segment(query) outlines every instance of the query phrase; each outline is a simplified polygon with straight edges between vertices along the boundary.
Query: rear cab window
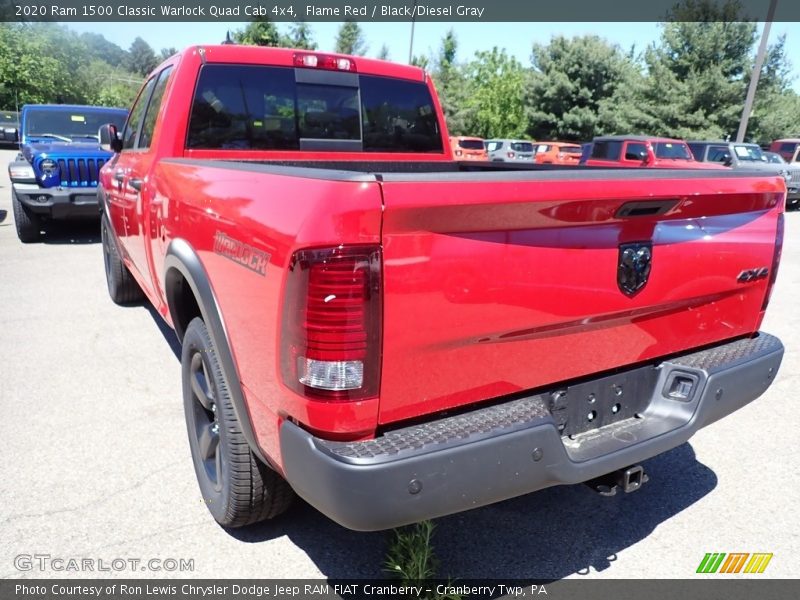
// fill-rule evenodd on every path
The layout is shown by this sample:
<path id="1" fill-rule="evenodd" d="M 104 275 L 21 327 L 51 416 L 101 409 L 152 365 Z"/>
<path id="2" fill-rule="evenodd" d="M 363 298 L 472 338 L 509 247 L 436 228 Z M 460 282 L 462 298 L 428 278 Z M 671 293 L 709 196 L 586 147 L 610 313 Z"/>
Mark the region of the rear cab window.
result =
<path id="1" fill-rule="evenodd" d="M 484 150 L 484 144 L 482 140 L 477 140 L 461 139 L 458 144 L 460 148 L 470 150 Z"/>
<path id="2" fill-rule="evenodd" d="M 190 149 L 271 150 L 304 150 L 443 153 L 440 127 L 428 88 L 424 83 L 377 76 L 257 65 L 207 64 L 201 68 L 191 109 L 186 145 Z"/>
<path id="3" fill-rule="evenodd" d="M 526 142 L 517 142 L 511 144 L 511 149 L 517 152 L 533 152 L 534 147 L 532 143 Z"/>

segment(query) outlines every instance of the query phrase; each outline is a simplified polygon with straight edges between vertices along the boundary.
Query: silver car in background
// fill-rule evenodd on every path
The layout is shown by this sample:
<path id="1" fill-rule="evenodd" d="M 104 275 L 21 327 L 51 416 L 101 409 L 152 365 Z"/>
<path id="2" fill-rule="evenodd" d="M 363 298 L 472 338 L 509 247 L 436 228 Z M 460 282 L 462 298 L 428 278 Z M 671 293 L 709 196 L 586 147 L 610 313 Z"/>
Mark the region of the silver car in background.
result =
<path id="1" fill-rule="evenodd" d="M 721 164 L 734 169 L 746 169 L 764 171 L 782 175 L 786 181 L 787 189 L 786 208 L 800 208 L 800 165 L 796 163 L 780 163 L 770 162 L 769 159 L 757 144 L 725 141 L 706 141 L 689 141 L 688 144 L 696 160 Z"/>
<path id="2" fill-rule="evenodd" d="M 532 161 L 534 157 L 534 145 L 532 141 L 508 139 L 494 139 L 484 141 L 488 156 L 488 160 L 498 162 Z"/>

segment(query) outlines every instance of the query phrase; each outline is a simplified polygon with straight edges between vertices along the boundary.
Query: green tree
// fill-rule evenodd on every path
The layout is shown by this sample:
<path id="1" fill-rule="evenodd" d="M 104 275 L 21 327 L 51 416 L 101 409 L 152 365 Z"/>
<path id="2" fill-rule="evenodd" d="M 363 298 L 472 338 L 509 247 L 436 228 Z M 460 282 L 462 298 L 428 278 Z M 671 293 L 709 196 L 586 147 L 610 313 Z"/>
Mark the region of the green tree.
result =
<path id="1" fill-rule="evenodd" d="M 309 50 L 315 50 L 319 47 L 313 38 L 313 33 L 309 24 L 303 21 L 299 21 L 291 24 L 288 36 L 286 36 L 286 47 Z"/>
<path id="2" fill-rule="evenodd" d="M 630 133 L 633 126 L 631 122 L 638 109 L 630 99 L 636 94 L 641 76 L 632 58 L 618 47 L 597 36 L 590 35 L 576 38 L 554 37 L 548 45 L 534 44 L 532 52 L 533 69 L 528 75 L 526 85 L 526 121 L 529 134 L 536 139 L 587 140 L 598 134 L 616 133 Z M 638 123 L 644 120 L 644 115 L 638 115 Z"/>
<path id="3" fill-rule="evenodd" d="M 466 127 L 470 134 L 486 138 L 495 137 L 523 137 L 526 129 L 524 92 L 525 70 L 516 58 L 509 56 L 506 52 L 495 47 L 490 51 L 476 52 L 475 57 L 466 67 L 467 76 L 471 84 L 466 104 L 469 111 Z"/>
<path id="4" fill-rule="evenodd" d="M 410 65 L 418 67 L 427 70 L 429 67 L 430 61 L 428 57 L 424 55 L 413 55 Z"/>
<path id="5" fill-rule="evenodd" d="M 280 34 L 275 24 L 265 17 L 251 21 L 244 29 L 235 31 L 233 37 L 236 43 L 261 46 L 281 46 L 284 39 Z"/>
<path id="6" fill-rule="evenodd" d="M 761 72 L 745 139 L 765 143 L 790 134 L 798 130 L 798 115 L 800 115 L 800 97 L 791 88 L 791 66 L 785 52 L 785 36 L 780 36 L 776 42 L 769 47 Z"/>
<path id="7" fill-rule="evenodd" d="M 467 82 L 463 67 L 456 62 L 458 43 L 454 32 L 451 28 L 443 38 L 438 55 L 434 58 L 432 75 L 444 113 L 449 133 L 453 135 L 463 135 L 468 133 L 467 128 L 470 112 L 470 108 L 467 104 L 468 93 Z"/>
<path id="8" fill-rule="evenodd" d="M 46 54 L 47 42 L 39 26 L 31 24 L 9 23 L 0 23 L 0 81 L 3 85 L 0 89 L 0 106 L 5 108 L 17 106 L 16 104 L 53 102 L 59 86 L 60 66 L 56 59 Z"/>
<path id="9" fill-rule="evenodd" d="M 84 70 L 86 85 L 84 102 L 91 105 L 96 105 L 127 108 L 131 106 L 139 89 L 143 83 L 143 79 L 98 59 L 93 59 Z"/>
<path id="10" fill-rule="evenodd" d="M 383 60 L 388 60 L 390 59 L 390 55 L 388 47 L 384 42 L 381 47 L 377 56 L 378 59 Z"/>
<path id="11" fill-rule="evenodd" d="M 107 61 L 108 56 L 117 63 L 112 47 L 100 36 L 79 36 L 64 26 L 50 23 L 0 23 L 0 94 L 0 107 L 29 103 L 67 103 L 129 106 L 141 83 L 141 75 L 130 73 L 122 67 Z"/>
<path id="12" fill-rule="evenodd" d="M 128 58 L 126 64 L 128 70 L 143 76 L 147 75 L 157 66 L 159 61 L 155 53 L 149 44 L 140 37 L 136 37 L 130 47 L 128 53 Z"/>
<path id="13" fill-rule="evenodd" d="M 174 47 L 167 47 L 160 50 L 159 56 L 160 60 L 165 60 L 170 57 L 177 53 L 179 51 Z"/>
<path id="14" fill-rule="evenodd" d="M 711 0 L 683 0 L 670 15 L 671 21 L 662 24 L 661 40 L 647 49 L 645 57 L 649 77 L 643 98 L 655 128 L 651 133 L 686 138 L 722 138 L 736 133 L 744 101 L 756 34 L 756 24 L 742 20 L 740 3 L 736 0 L 715 3 Z"/>
<path id="15" fill-rule="evenodd" d="M 344 54 L 357 55 L 365 55 L 368 49 L 362 29 L 356 21 L 345 21 L 340 27 L 338 31 L 335 46 L 335 52 Z"/>
<path id="16" fill-rule="evenodd" d="M 82 33 L 80 38 L 86 46 L 90 55 L 94 58 L 99 59 L 113 66 L 118 67 L 124 66 L 127 56 L 127 52 L 117 45 L 109 41 L 101 34 L 89 32 Z"/>

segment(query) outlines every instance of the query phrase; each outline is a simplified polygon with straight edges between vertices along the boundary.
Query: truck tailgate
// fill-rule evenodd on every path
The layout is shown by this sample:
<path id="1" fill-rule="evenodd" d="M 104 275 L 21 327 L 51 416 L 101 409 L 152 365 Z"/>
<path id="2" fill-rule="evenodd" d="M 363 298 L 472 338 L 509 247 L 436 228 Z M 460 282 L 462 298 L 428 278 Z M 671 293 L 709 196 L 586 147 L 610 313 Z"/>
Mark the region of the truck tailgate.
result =
<path id="1" fill-rule="evenodd" d="M 778 215 L 782 210 L 785 187 L 780 178 L 679 171 L 659 173 L 598 171 L 569 175 L 554 173 L 475 173 L 383 176 L 384 318 L 384 349 L 379 422 L 389 423 L 619 368 L 754 332 L 760 323 L 768 280 L 763 269 L 772 267 Z"/>

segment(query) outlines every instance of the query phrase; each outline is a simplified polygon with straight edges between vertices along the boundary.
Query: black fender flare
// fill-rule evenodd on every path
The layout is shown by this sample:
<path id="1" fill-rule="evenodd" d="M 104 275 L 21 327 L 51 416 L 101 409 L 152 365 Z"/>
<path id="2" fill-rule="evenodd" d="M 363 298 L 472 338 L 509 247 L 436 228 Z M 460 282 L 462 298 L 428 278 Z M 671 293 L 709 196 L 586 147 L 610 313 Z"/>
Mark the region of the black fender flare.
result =
<path id="1" fill-rule="evenodd" d="M 164 268 L 164 288 L 168 306 L 179 339 L 183 338 L 184 332 L 178 319 L 175 318 L 178 309 L 174 292 L 174 281 L 176 274 L 180 274 L 190 287 L 200 310 L 202 317 L 217 351 L 222 370 L 228 384 L 234 410 L 244 436 L 252 452 L 264 463 L 270 465 L 275 464 L 264 455 L 258 444 L 247 407 L 245 402 L 238 370 L 234 362 L 224 321 L 207 273 L 198 255 L 192 246 L 185 240 L 178 238 L 171 240 L 166 253 Z"/>

